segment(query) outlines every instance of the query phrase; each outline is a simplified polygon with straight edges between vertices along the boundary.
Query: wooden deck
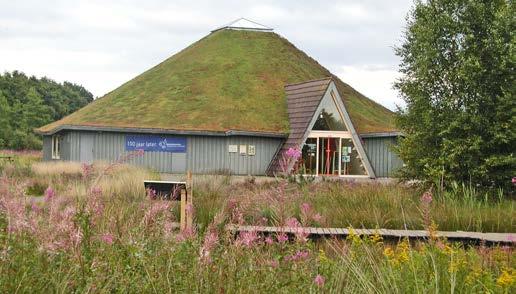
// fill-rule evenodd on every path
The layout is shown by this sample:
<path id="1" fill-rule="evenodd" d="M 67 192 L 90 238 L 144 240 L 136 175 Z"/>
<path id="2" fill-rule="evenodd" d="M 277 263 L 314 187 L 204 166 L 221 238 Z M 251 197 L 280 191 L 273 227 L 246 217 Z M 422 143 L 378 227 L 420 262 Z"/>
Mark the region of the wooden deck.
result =
<path id="1" fill-rule="evenodd" d="M 294 228 L 284 227 L 254 226 L 228 225 L 226 229 L 233 232 L 255 231 L 262 234 L 269 234 L 284 233 L 291 236 L 297 233 L 304 233 L 308 234 L 308 238 L 314 239 L 321 238 L 346 238 L 350 233 L 350 229 L 344 228 L 318 228 L 312 227 Z M 479 244 L 483 243 L 489 245 L 497 244 L 515 246 L 516 244 L 516 233 L 487 233 L 459 231 L 437 231 L 436 235 L 441 238 L 445 238 L 450 241 Z M 425 240 L 429 238 L 428 232 L 424 230 L 401 230 L 379 229 L 352 229 L 355 234 L 362 236 L 368 236 L 378 234 L 384 239 L 395 240 L 406 238 L 413 240 Z"/>

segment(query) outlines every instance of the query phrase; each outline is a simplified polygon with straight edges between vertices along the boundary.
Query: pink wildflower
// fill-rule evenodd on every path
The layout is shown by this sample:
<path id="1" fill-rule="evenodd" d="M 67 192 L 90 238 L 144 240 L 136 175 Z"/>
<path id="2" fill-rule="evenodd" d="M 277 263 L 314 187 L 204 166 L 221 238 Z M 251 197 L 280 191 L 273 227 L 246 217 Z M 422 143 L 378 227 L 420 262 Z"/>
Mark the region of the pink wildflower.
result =
<path id="1" fill-rule="evenodd" d="M 516 238 L 514 234 L 509 234 L 507 238 L 507 240 L 512 242 L 516 242 Z"/>
<path id="2" fill-rule="evenodd" d="M 279 243 L 284 243 L 288 241 L 288 235 L 282 232 L 276 236 Z"/>
<path id="3" fill-rule="evenodd" d="M 271 236 L 267 236 L 265 239 L 265 243 L 269 245 L 273 244 L 274 242 L 274 241 Z"/>
<path id="4" fill-rule="evenodd" d="M 317 213 L 313 215 L 312 219 L 316 222 L 320 222 L 322 220 L 322 216 L 318 213 Z"/>
<path id="5" fill-rule="evenodd" d="M 91 192 L 87 205 L 89 212 L 93 213 L 96 217 L 101 216 L 104 210 L 104 205 L 100 198 L 102 194 L 102 189 L 99 187 L 92 187 Z"/>
<path id="6" fill-rule="evenodd" d="M 286 257 L 286 260 L 294 261 L 302 261 L 308 259 L 309 255 L 309 252 L 307 251 L 301 251 L 297 250 L 295 254 Z"/>
<path id="7" fill-rule="evenodd" d="M 170 206 L 169 202 L 164 201 L 160 201 L 158 202 L 154 202 L 148 209 L 145 214 L 143 218 L 143 221 L 146 226 L 150 226 L 151 225 L 155 222 L 158 215 L 168 211 L 170 207 Z"/>
<path id="8" fill-rule="evenodd" d="M 315 284 L 319 287 L 323 287 L 325 282 L 325 278 L 322 276 L 318 274 L 315 278 L 314 281 Z"/>
<path id="9" fill-rule="evenodd" d="M 157 195 L 155 190 L 150 188 L 148 188 L 147 191 L 147 195 L 150 200 L 152 200 L 156 199 L 156 195 Z"/>
<path id="10" fill-rule="evenodd" d="M 285 223 L 288 228 L 295 228 L 300 227 L 300 225 L 299 221 L 295 218 L 292 217 L 292 218 L 287 219 L 287 221 Z"/>
<path id="11" fill-rule="evenodd" d="M 177 242 L 182 242 L 193 239 L 196 235 L 196 232 L 194 228 L 183 229 L 177 236 L 176 239 Z"/>
<path id="12" fill-rule="evenodd" d="M 175 227 L 174 222 L 173 223 L 170 219 L 166 219 L 163 225 L 163 230 L 165 237 L 170 237 Z"/>
<path id="13" fill-rule="evenodd" d="M 242 244 L 247 247 L 250 248 L 252 247 L 259 238 L 259 237 L 256 231 L 248 231 L 246 232 L 241 232 L 239 237 L 241 237 L 237 240 L 237 244 Z"/>
<path id="14" fill-rule="evenodd" d="M 285 221 L 287 227 L 294 230 L 291 230 L 295 233 L 296 239 L 296 240 L 302 243 L 304 243 L 308 241 L 307 236 L 308 238 L 309 233 L 303 228 L 297 219 L 292 217 L 292 218 L 287 219 L 286 223 Z"/>
<path id="15" fill-rule="evenodd" d="M 273 268 L 277 268 L 279 266 L 279 262 L 276 260 L 273 260 L 269 261 L 269 266 Z"/>
<path id="16" fill-rule="evenodd" d="M 301 208 L 301 212 L 306 215 L 309 215 L 311 211 L 311 207 L 310 204 L 306 203 L 302 203 L 300 207 Z"/>
<path id="17" fill-rule="evenodd" d="M 54 190 L 49 185 L 45 191 L 45 201 L 49 201 L 53 199 L 54 198 L 56 194 Z"/>
<path id="18" fill-rule="evenodd" d="M 301 156 L 301 151 L 299 149 L 295 148 L 289 148 L 286 152 L 286 156 L 295 160 L 299 159 Z"/>
<path id="19" fill-rule="evenodd" d="M 211 252 L 216 246 L 217 245 L 219 240 L 218 235 L 216 230 L 212 229 L 207 233 L 205 235 L 203 244 L 201 248 L 200 249 L 200 257 L 203 262 L 210 263 L 211 261 L 211 255 L 210 257 Z"/>
<path id="20" fill-rule="evenodd" d="M 296 240 L 301 243 L 306 243 L 308 240 L 309 233 L 303 228 L 299 228 L 296 230 L 295 237 L 296 235 Z"/>
<path id="21" fill-rule="evenodd" d="M 83 163 L 81 167 L 83 168 L 81 170 L 82 176 L 85 179 L 89 179 L 93 172 L 93 164 L 91 164 Z"/>
<path id="22" fill-rule="evenodd" d="M 96 196 L 101 196 L 102 194 L 102 188 L 97 186 L 96 186 L 91 189 L 91 193 Z"/>
<path id="23" fill-rule="evenodd" d="M 193 215 L 194 213 L 194 208 L 192 204 L 190 203 L 189 202 L 186 206 L 185 211 L 186 209 L 186 211 L 189 215 Z"/>
<path id="24" fill-rule="evenodd" d="M 516 177 L 513 177 L 512 180 L 512 184 L 516 185 Z"/>
<path id="25" fill-rule="evenodd" d="M 114 241 L 114 236 L 110 233 L 105 233 L 107 234 L 103 234 L 100 239 L 105 243 L 109 245 L 112 245 Z"/>
<path id="26" fill-rule="evenodd" d="M 426 204 L 430 204 L 432 202 L 433 198 L 433 196 L 431 192 L 429 191 L 425 192 L 421 197 L 421 201 Z"/>
<path id="27" fill-rule="evenodd" d="M 31 209 L 34 213 L 39 214 L 37 213 L 41 212 L 41 209 L 33 200 L 31 203 Z"/>

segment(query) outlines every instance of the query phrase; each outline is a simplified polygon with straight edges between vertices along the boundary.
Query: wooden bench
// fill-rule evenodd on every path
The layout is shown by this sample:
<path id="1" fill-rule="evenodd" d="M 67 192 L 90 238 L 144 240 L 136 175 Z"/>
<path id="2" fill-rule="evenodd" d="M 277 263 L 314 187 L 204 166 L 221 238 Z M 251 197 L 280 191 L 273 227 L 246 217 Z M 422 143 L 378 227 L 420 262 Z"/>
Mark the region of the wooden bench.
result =
<path id="1" fill-rule="evenodd" d="M 193 203 L 192 180 L 191 172 L 187 172 L 187 182 L 175 181 L 166 181 L 144 180 L 144 186 L 148 194 L 152 195 L 154 199 L 158 199 L 176 201 L 180 201 L 180 226 L 181 230 L 192 230 L 193 220 Z"/>

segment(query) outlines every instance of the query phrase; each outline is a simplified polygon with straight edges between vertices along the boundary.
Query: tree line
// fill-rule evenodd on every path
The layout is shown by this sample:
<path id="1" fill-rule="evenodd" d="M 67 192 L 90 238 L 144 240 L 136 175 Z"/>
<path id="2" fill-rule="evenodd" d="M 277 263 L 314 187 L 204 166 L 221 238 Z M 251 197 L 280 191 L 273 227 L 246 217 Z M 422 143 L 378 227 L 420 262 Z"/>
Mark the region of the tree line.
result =
<path id="1" fill-rule="evenodd" d="M 58 83 L 51 79 L 45 77 L 41 78 L 37 78 L 33 76 L 28 76 L 22 72 L 16 71 L 0 74 L 0 148 L 17 149 L 40 149 L 42 144 L 41 137 L 33 132 L 34 129 L 59 119 L 77 110 L 94 100 L 93 94 L 80 85 L 69 82 Z"/>

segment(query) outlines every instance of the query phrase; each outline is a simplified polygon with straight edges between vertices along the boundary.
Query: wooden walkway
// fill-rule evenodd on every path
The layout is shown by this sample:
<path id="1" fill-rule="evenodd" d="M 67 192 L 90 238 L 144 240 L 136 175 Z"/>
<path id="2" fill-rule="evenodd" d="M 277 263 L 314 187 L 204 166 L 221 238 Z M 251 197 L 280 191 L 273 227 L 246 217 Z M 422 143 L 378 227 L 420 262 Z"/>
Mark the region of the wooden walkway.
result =
<path id="1" fill-rule="evenodd" d="M 308 234 L 308 238 L 314 239 L 321 238 L 346 238 L 350 233 L 350 229 L 344 228 L 318 228 L 312 227 L 294 228 L 284 227 L 252 226 L 228 225 L 226 229 L 233 232 L 246 232 L 255 231 L 262 234 L 269 234 L 284 233 L 291 236 L 297 233 L 304 233 Z M 487 233 L 459 231 L 436 231 L 437 237 L 444 238 L 450 241 L 469 243 L 492 245 L 496 244 L 505 245 L 516 246 L 516 233 Z M 396 240 L 404 238 L 408 238 L 412 240 L 425 240 L 429 238 L 428 232 L 424 230 L 401 230 L 379 229 L 353 229 L 354 234 L 362 236 L 370 236 L 378 233 L 383 239 Z"/>

